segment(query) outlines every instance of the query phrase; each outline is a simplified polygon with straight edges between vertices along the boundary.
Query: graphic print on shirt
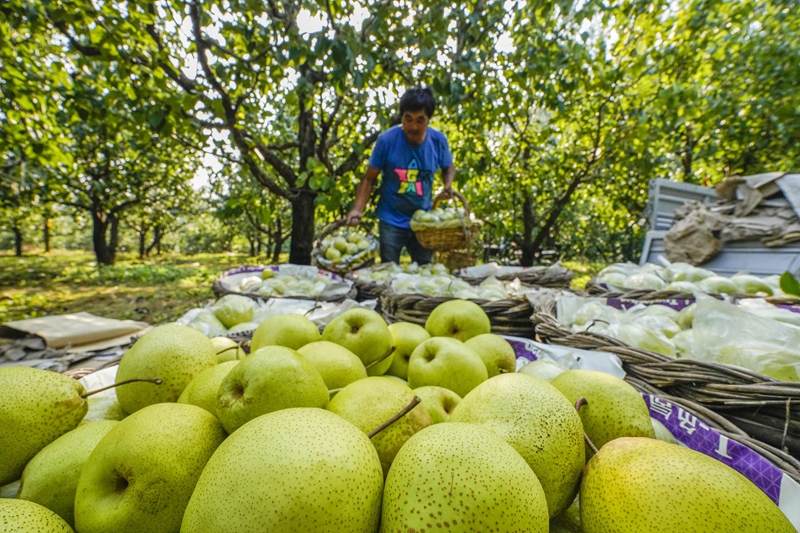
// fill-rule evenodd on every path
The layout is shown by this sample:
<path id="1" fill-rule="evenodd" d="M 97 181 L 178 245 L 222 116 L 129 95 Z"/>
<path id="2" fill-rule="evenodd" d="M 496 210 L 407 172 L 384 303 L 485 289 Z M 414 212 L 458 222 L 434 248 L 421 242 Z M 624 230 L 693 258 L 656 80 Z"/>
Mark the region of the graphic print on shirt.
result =
<path id="1" fill-rule="evenodd" d="M 423 184 L 420 178 L 420 170 L 416 158 L 412 158 L 406 169 L 396 168 L 394 169 L 401 183 L 398 190 L 398 194 L 414 194 L 419 196 L 423 196 Z"/>

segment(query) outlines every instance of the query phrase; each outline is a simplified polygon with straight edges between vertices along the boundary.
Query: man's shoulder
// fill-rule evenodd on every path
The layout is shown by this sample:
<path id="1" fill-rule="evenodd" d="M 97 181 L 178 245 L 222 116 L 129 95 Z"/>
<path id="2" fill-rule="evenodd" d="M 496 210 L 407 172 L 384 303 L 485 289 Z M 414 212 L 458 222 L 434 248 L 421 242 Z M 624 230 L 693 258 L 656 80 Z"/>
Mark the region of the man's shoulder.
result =
<path id="1" fill-rule="evenodd" d="M 402 135 L 402 127 L 399 125 L 395 125 L 384 131 L 379 135 L 378 140 L 393 142 L 398 139 L 399 136 Z"/>
<path id="2" fill-rule="evenodd" d="M 443 142 L 447 143 L 447 138 L 444 133 L 436 129 L 429 126 L 428 129 L 428 135 L 434 142 L 438 143 Z"/>

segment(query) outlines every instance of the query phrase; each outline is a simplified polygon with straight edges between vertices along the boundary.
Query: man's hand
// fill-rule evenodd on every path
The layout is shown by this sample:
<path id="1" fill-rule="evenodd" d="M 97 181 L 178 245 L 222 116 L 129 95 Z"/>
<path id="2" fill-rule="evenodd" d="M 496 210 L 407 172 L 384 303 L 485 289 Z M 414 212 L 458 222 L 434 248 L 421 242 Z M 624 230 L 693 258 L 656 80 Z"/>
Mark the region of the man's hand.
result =
<path id="1" fill-rule="evenodd" d="M 357 209 L 352 209 L 345 218 L 345 224 L 349 226 L 357 226 L 361 221 L 363 213 Z"/>
<path id="2" fill-rule="evenodd" d="M 453 192 L 451 187 L 446 187 L 437 195 L 436 200 L 447 200 L 453 198 Z"/>

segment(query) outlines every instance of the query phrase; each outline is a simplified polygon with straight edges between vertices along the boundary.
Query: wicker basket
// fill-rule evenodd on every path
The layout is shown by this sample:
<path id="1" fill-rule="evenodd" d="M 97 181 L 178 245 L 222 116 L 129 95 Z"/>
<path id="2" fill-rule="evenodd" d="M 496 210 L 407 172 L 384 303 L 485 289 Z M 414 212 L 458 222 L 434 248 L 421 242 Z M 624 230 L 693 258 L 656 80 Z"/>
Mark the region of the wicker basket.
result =
<path id="1" fill-rule="evenodd" d="M 651 302 L 667 300 L 695 300 L 694 294 L 677 291 L 616 288 L 619 290 L 612 290 L 595 280 L 590 280 L 586 286 L 586 292 L 591 296 L 610 298 L 633 301 Z M 780 297 L 763 297 L 750 294 L 730 294 L 726 295 L 714 294 L 707 295 L 720 300 L 727 299 L 734 302 L 746 299 L 761 298 L 774 305 L 785 305 L 800 306 L 800 298 Z"/>
<path id="2" fill-rule="evenodd" d="M 445 265 L 451 272 L 471 266 L 476 264 L 476 255 L 470 251 L 458 251 L 454 250 L 447 252 L 436 252 L 434 259 L 434 263 L 440 263 Z"/>
<path id="3" fill-rule="evenodd" d="M 226 276 L 239 273 L 250 272 L 254 274 L 259 273 L 265 268 L 270 267 L 242 267 L 224 273 L 213 282 L 212 286 L 212 290 L 217 298 L 230 294 L 234 294 L 248 297 L 255 300 L 267 300 L 273 298 L 285 298 L 301 300 L 322 301 L 340 303 L 348 299 L 356 299 L 357 291 L 353 285 L 347 293 L 336 297 L 310 297 L 291 295 L 284 296 L 278 295 L 263 296 L 256 293 L 244 293 L 228 289 L 223 285 L 222 281 Z M 345 279 L 340 277 L 338 279 Z"/>
<path id="4" fill-rule="evenodd" d="M 588 332 L 575 333 L 563 327 L 553 315 L 538 312 L 533 319 L 536 325 L 537 336 L 544 342 L 576 348 L 611 352 L 620 358 L 627 373 L 626 380 L 639 390 L 678 404 L 695 413 L 708 424 L 730 438 L 752 448 L 800 482 L 800 462 L 796 459 L 800 454 L 800 383 L 782 382 L 756 373 L 722 364 L 671 358 L 658 353 L 629 346 L 618 340 L 600 334 Z"/>
<path id="5" fill-rule="evenodd" d="M 473 243 L 475 239 L 480 232 L 481 224 L 479 221 L 471 221 L 470 218 L 471 209 L 465 197 L 457 191 L 453 191 L 453 195 L 463 204 L 466 215 L 461 221 L 461 225 L 456 227 L 437 229 L 426 229 L 414 230 L 416 236 L 421 245 L 426 249 L 444 252 L 469 248 Z M 442 199 L 437 199 L 432 207 L 436 208 L 441 203 Z"/>
<path id="6" fill-rule="evenodd" d="M 534 311 L 533 307 L 527 299 L 521 298 L 494 301 L 486 300 L 469 300 L 480 306 L 489 317 L 493 333 L 533 339 L 535 334 L 534 326 L 530 318 Z M 424 326 L 430 313 L 440 304 L 458 298 L 444 297 L 435 297 L 419 294 L 396 294 L 390 288 L 382 293 L 380 300 L 383 316 L 389 322 L 406 321 Z"/>
<path id="7" fill-rule="evenodd" d="M 525 268 L 519 271 L 496 275 L 495 278 L 501 281 L 512 281 L 518 278 L 523 285 L 528 285 L 551 288 L 569 288 L 571 282 L 574 276 L 574 272 L 566 268 L 559 265 L 552 265 L 550 266 L 540 266 Z M 485 277 L 475 277 L 457 273 L 454 274 L 473 285 L 478 285 L 487 278 Z"/>
<path id="8" fill-rule="evenodd" d="M 366 236 L 371 245 L 369 249 L 358 254 L 353 262 L 347 263 L 336 263 L 325 258 L 322 254 L 321 246 L 324 239 L 345 225 L 344 219 L 339 219 L 328 225 L 321 233 L 314 244 L 312 252 L 312 260 L 314 264 L 327 271 L 339 274 L 345 274 L 361 268 L 365 268 L 374 264 L 377 257 L 378 244 L 377 240 L 372 234 L 372 230 L 370 226 L 363 221 L 358 225 L 366 231 Z"/>

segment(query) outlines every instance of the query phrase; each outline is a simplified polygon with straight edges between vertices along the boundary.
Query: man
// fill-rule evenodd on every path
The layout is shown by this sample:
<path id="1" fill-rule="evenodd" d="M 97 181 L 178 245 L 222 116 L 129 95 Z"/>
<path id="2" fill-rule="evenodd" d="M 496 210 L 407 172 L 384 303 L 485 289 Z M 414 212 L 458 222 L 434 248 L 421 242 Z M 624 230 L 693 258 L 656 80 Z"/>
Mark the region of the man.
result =
<path id="1" fill-rule="evenodd" d="M 413 260 L 421 265 L 432 262 L 433 252 L 422 247 L 410 227 L 410 221 L 414 212 L 420 209 L 427 211 L 431 209 L 433 203 L 432 194 L 434 175 L 441 168 L 444 188 L 438 197 L 447 198 L 451 196 L 455 169 L 447 140 L 443 133 L 427 126 L 435 110 L 435 102 L 431 88 L 410 88 L 400 99 L 400 110 L 401 124 L 382 133 L 377 140 L 369 161 L 369 165 L 357 189 L 354 206 L 345 219 L 348 225 L 355 225 L 359 223 L 370 197 L 378 174 L 382 176 L 376 213 L 379 220 L 379 233 L 381 261 L 399 263 L 401 251 L 405 247 Z"/>

